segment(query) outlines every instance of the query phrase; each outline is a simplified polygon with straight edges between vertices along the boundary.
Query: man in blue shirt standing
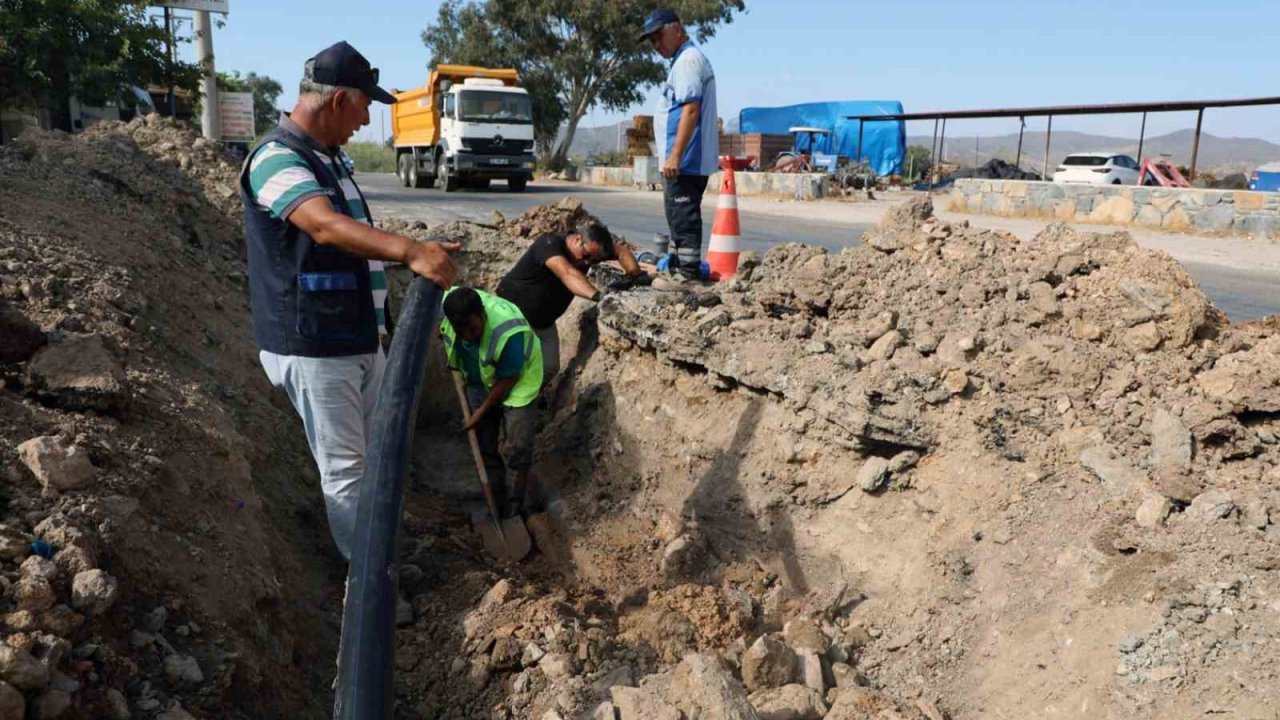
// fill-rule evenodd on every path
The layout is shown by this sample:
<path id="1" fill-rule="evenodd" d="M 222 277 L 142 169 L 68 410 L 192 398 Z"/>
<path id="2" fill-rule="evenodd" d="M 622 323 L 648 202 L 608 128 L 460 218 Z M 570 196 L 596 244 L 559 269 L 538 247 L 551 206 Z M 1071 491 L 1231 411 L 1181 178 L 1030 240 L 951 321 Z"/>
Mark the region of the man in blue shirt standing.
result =
<path id="1" fill-rule="evenodd" d="M 700 278 L 702 239 L 701 202 L 710 176 L 718 169 L 718 133 L 715 76 L 708 58 L 690 40 L 677 14 L 670 9 L 660 8 L 650 13 L 645 22 L 642 35 L 661 56 L 672 61 L 655 118 L 655 132 L 664 181 L 664 207 L 676 256 L 670 277 L 655 280 L 655 287 L 677 287 Z"/>

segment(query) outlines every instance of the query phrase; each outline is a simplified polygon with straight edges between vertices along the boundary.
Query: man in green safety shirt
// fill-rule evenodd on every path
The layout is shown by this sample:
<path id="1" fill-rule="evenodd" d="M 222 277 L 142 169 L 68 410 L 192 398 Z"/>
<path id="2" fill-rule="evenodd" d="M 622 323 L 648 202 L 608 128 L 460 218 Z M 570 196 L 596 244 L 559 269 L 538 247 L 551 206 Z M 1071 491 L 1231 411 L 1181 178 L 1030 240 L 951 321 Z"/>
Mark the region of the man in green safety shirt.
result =
<path id="1" fill-rule="evenodd" d="M 481 450 L 481 455 L 502 518 L 523 513 L 537 429 L 537 412 L 534 405 L 543 383 L 543 362 L 541 345 L 532 327 L 514 304 L 495 295 L 467 287 L 455 287 L 445 294 L 443 304 L 444 317 L 440 328 L 447 354 L 449 369 L 464 374 L 472 416 L 463 430 L 475 430 Z M 499 451 L 500 435 L 505 439 L 505 455 Z"/>

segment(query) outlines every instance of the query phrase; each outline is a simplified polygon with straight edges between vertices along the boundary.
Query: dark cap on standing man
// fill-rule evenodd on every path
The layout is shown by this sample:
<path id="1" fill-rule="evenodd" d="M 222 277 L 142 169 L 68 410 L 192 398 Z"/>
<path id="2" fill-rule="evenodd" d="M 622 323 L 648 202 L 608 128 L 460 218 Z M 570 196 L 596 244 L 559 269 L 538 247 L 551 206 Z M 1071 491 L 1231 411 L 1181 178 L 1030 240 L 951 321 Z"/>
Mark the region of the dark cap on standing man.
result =
<path id="1" fill-rule="evenodd" d="M 670 23 L 679 23 L 680 19 L 676 12 L 667 8 L 658 8 L 653 11 L 646 17 L 640 39 L 646 39 L 654 33 L 660 30 L 666 25 Z"/>
<path id="2" fill-rule="evenodd" d="M 367 59 L 346 41 L 341 41 L 322 51 L 306 62 L 304 73 L 304 79 L 325 85 L 357 88 L 374 100 L 387 104 L 395 104 L 396 98 L 378 86 L 379 70 L 372 67 Z"/>

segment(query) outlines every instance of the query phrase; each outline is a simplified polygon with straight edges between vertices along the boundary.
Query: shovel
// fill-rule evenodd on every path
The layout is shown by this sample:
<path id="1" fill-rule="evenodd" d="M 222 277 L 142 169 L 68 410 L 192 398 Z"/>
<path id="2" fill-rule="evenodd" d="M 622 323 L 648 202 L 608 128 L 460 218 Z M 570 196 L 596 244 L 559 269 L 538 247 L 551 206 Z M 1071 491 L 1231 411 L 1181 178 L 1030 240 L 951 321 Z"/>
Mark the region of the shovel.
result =
<path id="1" fill-rule="evenodd" d="M 489 515 L 489 523 L 477 523 L 484 547 L 489 554 L 504 562 L 517 562 L 529 554 L 532 544 L 528 531 L 522 518 L 519 515 L 500 520 L 490 482 L 482 458 L 479 444 L 474 430 L 468 430 L 468 436 Z M 452 373 L 465 421 L 471 420 L 471 412 L 461 376 L 457 373 Z"/>

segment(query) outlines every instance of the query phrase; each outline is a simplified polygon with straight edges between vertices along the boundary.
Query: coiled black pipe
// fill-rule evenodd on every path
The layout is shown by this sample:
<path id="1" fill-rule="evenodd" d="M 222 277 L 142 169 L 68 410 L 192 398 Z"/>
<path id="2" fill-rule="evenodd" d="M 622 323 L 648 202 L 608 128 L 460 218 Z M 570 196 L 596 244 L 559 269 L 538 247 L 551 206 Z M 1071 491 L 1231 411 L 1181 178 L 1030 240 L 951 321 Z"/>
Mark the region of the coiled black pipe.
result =
<path id="1" fill-rule="evenodd" d="M 403 488 L 427 358 L 441 304 L 441 289 L 421 278 L 415 278 L 404 302 L 384 374 L 377 411 L 367 449 L 348 576 L 339 659 L 338 681 L 333 714 L 334 720 L 384 720 L 391 718 L 394 704 L 393 661 L 398 575 L 398 538 L 402 514 Z"/>

